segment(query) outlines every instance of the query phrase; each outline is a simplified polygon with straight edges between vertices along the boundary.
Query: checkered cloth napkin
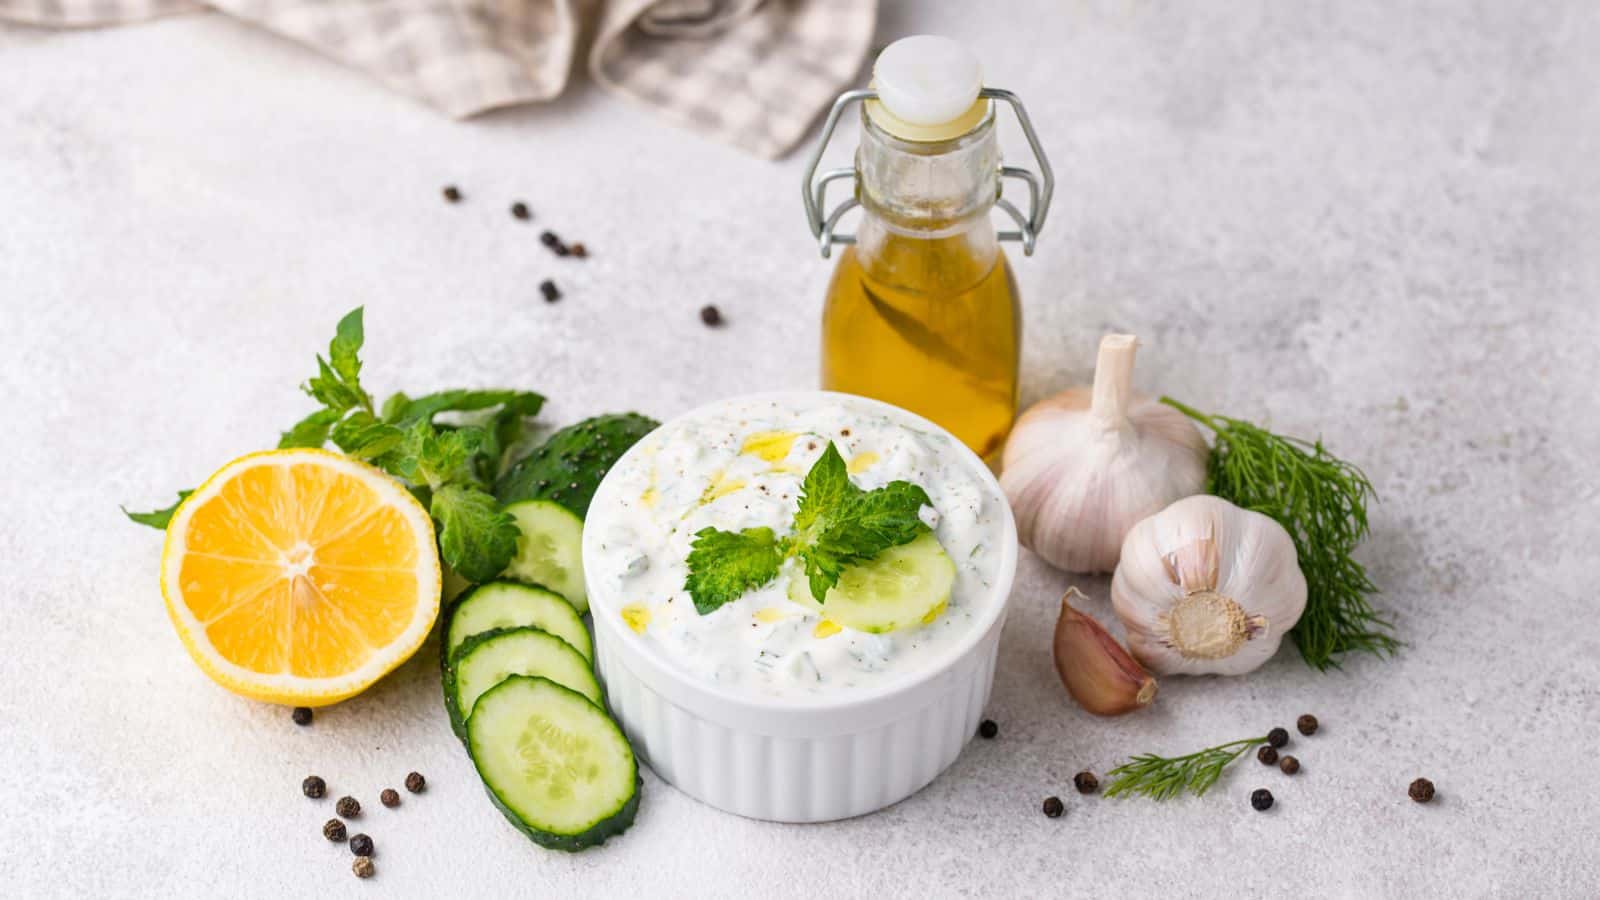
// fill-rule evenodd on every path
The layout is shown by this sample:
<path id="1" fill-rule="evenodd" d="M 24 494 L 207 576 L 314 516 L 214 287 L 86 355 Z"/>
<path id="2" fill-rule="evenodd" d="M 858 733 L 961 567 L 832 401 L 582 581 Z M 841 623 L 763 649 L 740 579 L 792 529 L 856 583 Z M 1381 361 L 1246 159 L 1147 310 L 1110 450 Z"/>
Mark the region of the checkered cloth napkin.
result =
<path id="1" fill-rule="evenodd" d="M 856 75 L 872 38 L 878 0 L 205 0 L 0 0 L 0 20 L 46 27 L 106 26 L 210 9 L 245 20 L 313 47 L 457 118 L 499 107 L 554 98 L 564 89 L 581 41 L 588 40 L 589 71 L 599 84 L 657 110 L 678 123 L 762 157 L 778 157 L 795 145 L 815 118 Z"/>

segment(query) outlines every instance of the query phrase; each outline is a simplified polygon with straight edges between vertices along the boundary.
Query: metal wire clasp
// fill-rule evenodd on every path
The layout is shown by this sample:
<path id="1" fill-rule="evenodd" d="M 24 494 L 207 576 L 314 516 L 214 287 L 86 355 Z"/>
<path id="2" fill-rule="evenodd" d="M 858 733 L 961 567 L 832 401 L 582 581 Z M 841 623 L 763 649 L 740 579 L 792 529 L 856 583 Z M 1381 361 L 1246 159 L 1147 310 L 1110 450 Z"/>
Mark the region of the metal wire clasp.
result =
<path id="1" fill-rule="evenodd" d="M 1038 235 L 1042 230 L 1053 194 L 1054 184 L 1053 172 L 1028 115 L 1019 98 L 1010 91 L 993 88 L 982 88 L 979 97 L 1006 102 L 1010 106 L 1022 130 L 1037 164 L 1038 174 L 1022 167 L 1000 166 L 1000 177 L 1020 179 L 1028 186 L 1028 213 L 1024 217 L 1016 206 L 1002 196 L 996 199 L 996 206 L 1006 212 L 1018 226 L 1017 230 L 1003 230 L 996 235 L 1002 241 L 1020 241 L 1025 255 L 1031 256 Z M 818 143 L 805 168 L 802 192 L 808 222 L 823 258 L 830 258 L 832 244 L 855 244 L 855 235 L 836 233 L 834 229 L 844 214 L 860 204 L 854 195 L 823 216 L 827 185 L 835 181 L 855 178 L 854 167 L 833 168 L 818 175 L 817 168 L 844 110 L 853 103 L 877 99 L 877 91 L 864 89 L 845 92 L 836 99 L 825 120 Z"/>

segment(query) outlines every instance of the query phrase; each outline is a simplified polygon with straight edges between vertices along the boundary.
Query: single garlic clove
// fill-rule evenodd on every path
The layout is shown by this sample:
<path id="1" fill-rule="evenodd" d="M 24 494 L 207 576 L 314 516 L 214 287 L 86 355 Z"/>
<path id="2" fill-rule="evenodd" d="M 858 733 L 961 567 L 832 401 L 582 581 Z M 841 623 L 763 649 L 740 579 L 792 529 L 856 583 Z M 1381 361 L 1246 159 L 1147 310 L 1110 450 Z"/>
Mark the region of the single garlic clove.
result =
<path id="1" fill-rule="evenodd" d="M 1070 694 L 1086 711 L 1103 716 L 1120 715 L 1140 709 L 1152 702 L 1157 692 L 1157 683 L 1097 621 L 1074 608 L 1071 602 L 1074 598 L 1086 599 L 1076 588 L 1070 588 L 1063 597 L 1054 637 L 1054 659 L 1060 678 Z"/>

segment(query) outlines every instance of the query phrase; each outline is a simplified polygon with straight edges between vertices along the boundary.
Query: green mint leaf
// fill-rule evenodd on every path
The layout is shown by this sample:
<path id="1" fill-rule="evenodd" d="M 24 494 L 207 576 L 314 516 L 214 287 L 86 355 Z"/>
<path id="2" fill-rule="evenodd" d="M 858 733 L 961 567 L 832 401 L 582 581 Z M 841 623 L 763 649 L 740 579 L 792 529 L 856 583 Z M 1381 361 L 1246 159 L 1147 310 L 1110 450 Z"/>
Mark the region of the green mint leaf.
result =
<path id="1" fill-rule="evenodd" d="M 515 554 L 519 532 L 514 519 L 504 511 L 490 494 L 473 487 L 451 484 L 438 488 L 432 493 L 430 513 L 442 526 L 438 539 L 441 556 L 458 574 L 473 582 L 491 581 L 504 570 Z"/>
<path id="2" fill-rule="evenodd" d="M 850 498 L 862 492 L 849 480 L 847 465 L 831 440 L 821 456 L 808 472 L 802 483 L 799 505 L 794 524 L 795 531 L 803 540 L 820 532 L 828 520 L 842 509 Z"/>
<path id="3" fill-rule="evenodd" d="M 784 557 L 782 546 L 770 528 L 753 528 L 735 533 L 707 527 L 697 532 L 688 559 L 688 574 L 685 585 L 700 615 L 705 615 L 742 596 L 746 591 L 760 587 L 776 578 Z"/>
<path id="4" fill-rule="evenodd" d="M 381 417 L 385 422 L 398 423 L 411 403 L 411 398 L 403 392 L 396 392 L 389 397 L 382 406 Z"/>
<path id="5" fill-rule="evenodd" d="M 345 383 L 323 357 L 319 355 L 317 359 L 319 374 L 307 382 L 302 388 L 305 392 L 324 406 L 341 414 L 351 409 L 363 406 L 367 398 L 358 390 Z"/>
<path id="6" fill-rule="evenodd" d="M 331 438 L 336 446 L 348 455 L 361 459 L 368 460 L 380 457 L 395 449 L 404 442 L 406 435 L 401 429 L 380 421 L 370 413 L 363 410 L 358 410 L 339 422 L 332 429 Z"/>
<path id="7" fill-rule="evenodd" d="M 822 541 L 846 544 L 858 555 L 869 558 L 889 548 L 909 542 L 929 529 L 920 517 L 921 507 L 933 505 L 922 487 L 905 481 L 895 481 L 874 490 L 857 495 L 847 504 L 843 514 L 830 523 L 823 536 Z"/>
<path id="8" fill-rule="evenodd" d="M 321 448 L 328 440 L 333 427 L 340 419 L 340 412 L 334 409 L 322 408 L 308 415 L 282 434 L 277 445 L 278 449 L 301 448 Z"/>
<path id="9" fill-rule="evenodd" d="M 361 364 L 358 354 L 364 343 L 363 308 L 357 307 L 341 319 L 336 328 L 335 337 L 330 341 L 328 359 L 317 356 L 318 374 L 303 385 L 303 390 L 326 407 L 342 413 L 354 408 L 362 408 L 371 411 L 371 398 L 360 385 L 359 376 Z"/>
<path id="10" fill-rule="evenodd" d="M 418 460 L 421 474 L 425 482 L 436 487 L 443 483 L 459 481 L 476 482 L 477 478 L 473 463 L 474 457 L 481 451 L 484 440 L 484 431 L 476 426 L 437 430 L 432 437 L 424 441 Z"/>
<path id="11" fill-rule="evenodd" d="M 400 443 L 386 453 L 372 459 L 372 463 L 406 484 L 426 486 L 421 471 L 420 460 L 424 444 L 434 436 L 434 430 L 428 423 L 419 421 L 410 428 L 403 430 Z"/>
<path id="12" fill-rule="evenodd" d="M 359 354 L 364 342 L 363 307 L 357 307 L 342 318 L 336 327 L 336 334 L 330 343 L 329 354 L 332 367 L 342 381 L 353 390 L 360 392 L 359 376 L 361 365 Z"/>
<path id="13" fill-rule="evenodd" d="M 847 465 L 831 440 L 802 483 L 800 504 L 795 519 L 795 551 L 803 563 L 812 596 L 822 603 L 828 589 L 835 585 L 845 567 L 864 562 L 891 547 L 906 543 L 928 529 L 918 516 L 922 505 L 931 505 L 924 489 L 908 482 L 898 481 L 867 493 L 849 481 Z"/>
<path id="14" fill-rule="evenodd" d="M 492 486 L 501 474 L 507 451 L 521 442 L 526 432 L 527 415 L 508 406 L 498 410 L 484 428 L 483 446 L 474 461 L 475 470 L 480 480 Z"/>
<path id="15" fill-rule="evenodd" d="M 191 494 L 193 490 L 180 490 L 177 501 L 165 508 L 144 512 L 132 512 L 123 507 L 119 507 L 130 520 L 136 523 L 163 530 L 166 528 L 171 518 L 183 501 Z"/>
<path id="16" fill-rule="evenodd" d="M 812 539 L 800 547 L 798 553 L 803 563 L 812 595 L 819 603 L 823 602 L 827 591 L 834 586 L 845 568 L 868 561 L 889 548 L 910 542 L 929 528 L 918 515 L 922 506 L 931 505 L 924 489 L 908 482 L 896 481 L 875 490 L 850 496 L 828 516 Z"/>
<path id="17" fill-rule="evenodd" d="M 544 402 L 544 397 L 535 392 L 500 389 L 469 390 L 459 389 L 433 393 L 414 398 L 401 394 L 394 395 L 384 403 L 383 420 L 396 424 L 407 425 L 418 419 L 432 420 L 437 415 L 444 412 L 470 412 L 502 407 L 504 411 L 527 417 L 537 416 Z"/>
<path id="18" fill-rule="evenodd" d="M 405 482 L 415 485 L 424 485 L 435 491 L 449 482 L 463 482 L 476 485 L 480 482 L 473 464 L 484 443 L 484 430 L 476 427 L 436 427 L 423 420 L 419 420 L 403 431 L 385 423 L 382 427 L 399 431 L 400 438 L 395 446 L 373 459 L 374 464 Z"/>

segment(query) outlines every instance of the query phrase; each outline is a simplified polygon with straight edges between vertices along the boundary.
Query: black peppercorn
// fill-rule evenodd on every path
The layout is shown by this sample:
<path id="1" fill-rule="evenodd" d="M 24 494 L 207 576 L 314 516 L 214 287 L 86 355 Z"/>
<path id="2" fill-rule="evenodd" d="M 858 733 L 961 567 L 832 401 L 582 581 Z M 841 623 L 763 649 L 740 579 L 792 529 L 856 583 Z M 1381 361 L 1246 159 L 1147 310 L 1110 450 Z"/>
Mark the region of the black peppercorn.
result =
<path id="1" fill-rule="evenodd" d="M 1270 745 L 1263 745 L 1258 750 L 1257 757 L 1260 762 L 1265 765 L 1272 765 L 1278 762 L 1278 755 L 1276 749 Z"/>
<path id="2" fill-rule="evenodd" d="M 334 842 L 342 842 L 346 840 L 347 833 L 345 824 L 340 820 L 336 818 L 327 821 L 322 828 L 322 833 L 327 840 Z"/>
<path id="3" fill-rule="evenodd" d="M 1409 785 L 1408 794 L 1413 801 L 1420 803 L 1428 803 L 1435 797 L 1435 788 L 1432 782 L 1426 778 L 1418 778 Z"/>
<path id="4" fill-rule="evenodd" d="M 705 305 L 700 311 L 700 317 L 702 322 L 709 327 L 717 327 L 723 323 L 723 319 L 719 309 L 714 305 Z"/>
<path id="5" fill-rule="evenodd" d="M 323 779 L 314 775 L 305 778 L 302 783 L 302 790 L 305 796 L 314 799 L 320 799 L 325 796 L 326 790 L 326 785 Z"/>
<path id="6" fill-rule="evenodd" d="M 346 818 L 352 818 L 360 815 L 361 809 L 360 803 L 354 798 L 349 796 L 340 797 L 336 804 L 336 813 L 340 816 Z"/>
<path id="7" fill-rule="evenodd" d="M 1264 788 L 1254 790 L 1250 797 L 1250 801 L 1253 808 L 1258 811 L 1265 811 L 1273 807 L 1274 799 L 1270 791 Z"/>
<path id="8" fill-rule="evenodd" d="M 292 721 L 297 725 L 304 726 L 311 724 L 313 717 L 313 713 L 311 709 L 307 707 L 295 707 L 292 712 L 291 717 Z"/>
<path id="9" fill-rule="evenodd" d="M 380 794 L 380 801 L 386 807 L 392 808 L 397 807 L 400 803 L 400 798 L 398 793 L 393 789 L 384 789 Z"/>
<path id="10" fill-rule="evenodd" d="M 1289 739 L 1287 731 L 1283 728 L 1279 727 L 1275 727 L 1268 732 L 1267 739 L 1267 743 L 1274 748 L 1281 748 L 1287 744 Z"/>
<path id="11" fill-rule="evenodd" d="M 555 255 L 559 257 L 565 257 L 569 256 L 571 252 L 569 247 L 563 243 L 558 243 L 550 247 L 550 248 Z"/>
<path id="12" fill-rule="evenodd" d="M 424 778 L 420 773 L 413 771 L 408 774 L 405 779 L 404 785 L 409 792 L 414 793 L 418 793 L 424 790 L 426 783 Z"/>
<path id="13" fill-rule="evenodd" d="M 446 202 L 455 203 L 460 201 L 462 197 L 461 191 L 454 185 L 443 187 L 442 194 Z"/>
<path id="14" fill-rule="evenodd" d="M 539 283 L 539 289 L 546 302 L 554 303 L 561 298 L 562 294 L 553 281 L 549 279 L 545 279 Z"/>
<path id="15" fill-rule="evenodd" d="M 1281 771 L 1286 775 L 1295 775 L 1299 770 L 1299 764 L 1297 758 L 1291 755 L 1285 755 L 1279 759 L 1278 764 Z"/>
<path id="16" fill-rule="evenodd" d="M 516 219 L 525 221 L 531 218 L 531 212 L 524 202 L 518 201 L 513 203 L 510 209 L 511 213 Z"/>
<path id="17" fill-rule="evenodd" d="M 542 244 L 547 247 L 553 247 L 561 243 L 560 238 L 552 231 L 546 230 L 540 233 L 539 239 Z"/>
<path id="18" fill-rule="evenodd" d="M 984 719 L 980 724 L 978 730 L 978 735 L 983 738 L 988 739 L 994 739 L 998 734 L 998 725 L 993 719 Z"/>
<path id="19" fill-rule="evenodd" d="M 1057 796 L 1050 796 L 1043 801 L 1042 810 L 1047 817 L 1054 818 L 1060 817 L 1065 811 L 1064 803 Z"/>
<path id="20" fill-rule="evenodd" d="M 570 247 L 570 251 L 573 256 L 582 259 L 587 258 L 588 254 L 585 244 L 581 242 L 575 242 Z"/>
<path id="21" fill-rule="evenodd" d="M 358 833 L 349 837 L 349 845 L 353 854 L 362 857 L 371 857 L 374 853 L 374 845 L 372 839 L 366 833 Z"/>
<path id="22" fill-rule="evenodd" d="M 1309 714 L 1305 714 L 1298 717 L 1297 722 L 1297 729 L 1303 736 L 1311 736 L 1317 732 L 1319 724 L 1317 718 L 1313 715 Z"/>
<path id="23" fill-rule="evenodd" d="M 1074 776 L 1074 786 L 1080 794 L 1091 794 L 1097 791 L 1099 785 L 1097 777 L 1091 772 L 1087 771 L 1081 771 Z"/>
<path id="24" fill-rule="evenodd" d="M 367 856 L 359 856 L 353 861 L 352 870 L 357 877 L 365 879 L 372 877 L 375 873 L 375 866 L 371 858 Z"/>

